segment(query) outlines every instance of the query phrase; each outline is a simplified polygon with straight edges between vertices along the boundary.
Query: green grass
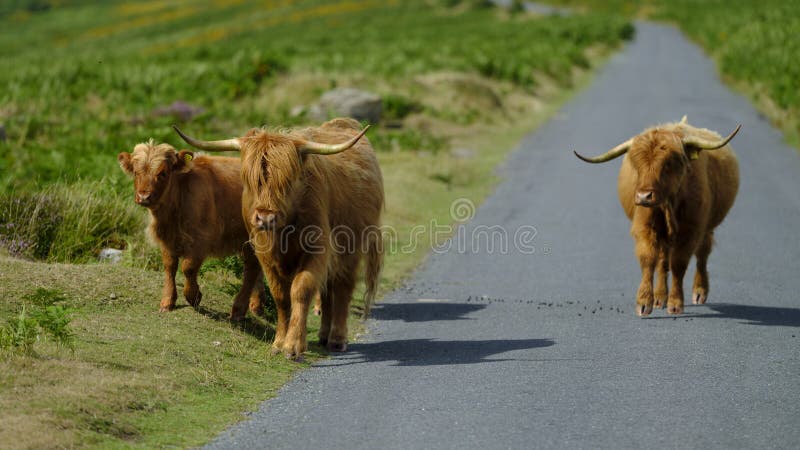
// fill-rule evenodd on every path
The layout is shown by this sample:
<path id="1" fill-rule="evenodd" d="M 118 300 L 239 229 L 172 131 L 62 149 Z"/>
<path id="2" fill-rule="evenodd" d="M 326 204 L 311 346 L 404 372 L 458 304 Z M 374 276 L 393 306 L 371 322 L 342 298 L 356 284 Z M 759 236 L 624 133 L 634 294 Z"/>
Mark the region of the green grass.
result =
<path id="1" fill-rule="evenodd" d="M 713 57 L 725 79 L 750 97 L 762 111 L 786 132 L 788 140 L 800 147 L 800 56 L 800 2 L 781 0 L 752 1 L 748 0 L 677 0 L 669 1 L 643 0 L 551 0 L 551 3 L 579 6 L 607 12 L 621 12 L 628 15 L 638 15 L 653 19 L 675 23 Z"/>
<path id="2" fill-rule="evenodd" d="M 107 2 L 34 0 L 17 2 L 24 10 L 0 6 L 0 56 L 6 64 L 0 74 L 0 118 L 9 137 L 0 148 L 0 250 L 18 258 L 0 257 L 0 325 L 30 315 L 41 296 L 51 298 L 51 318 L 20 329 L 36 329 L 32 355 L 8 351 L 0 360 L 0 442 L 17 447 L 188 447 L 202 444 L 272 394 L 297 370 L 325 354 L 314 342 L 318 318 L 311 317 L 308 363 L 299 365 L 267 354 L 273 334 L 270 322 L 252 317 L 241 327 L 226 321 L 241 268 L 235 257 L 206 263 L 201 274 L 202 308 L 195 312 L 180 298 L 176 312 L 157 313 L 161 279 L 158 254 L 144 240 L 145 211 L 133 204 L 131 183 L 118 168 L 115 154 L 149 138 L 180 145 L 170 126 L 180 119 L 152 114 L 154 109 L 181 99 L 205 110 L 181 126 L 193 134 L 213 138 L 233 136 L 261 124 L 288 126 L 309 124 L 308 118 L 290 113 L 297 106 L 309 105 L 327 90 L 337 86 L 359 87 L 379 94 L 386 105 L 386 121 L 369 132 L 384 174 L 387 204 L 383 222 L 396 230 L 396 249 L 409 244 L 414 225 L 451 222 L 450 204 L 462 197 L 479 204 L 496 183 L 494 168 L 522 136 L 551 114 L 606 54 L 632 34 L 628 21 L 603 14 L 566 18 L 540 18 L 485 8 L 480 1 L 185 1 Z M 426 235 L 412 251 L 388 253 L 380 285 L 385 293 L 430 252 Z M 126 247 L 125 264 L 60 264 L 90 262 L 102 246 Z M 46 325 L 71 335 L 70 346 L 59 345 Z"/>
<path id="3" fill-rule="evenodd" d="M 78 6 L 55 7 L 44 12 L 6 16 L 0 36 L 0 56 L 6 63 L 0 74 L 0 121 L 5 123 L 9 140 L 0 145 L 0 182 L 9 186 L 107 176 L 121 177 L 112 156 L 146 138 L 179 143 L 169 126 L 177 120 L 173 117 L 152 115 L 154 109 L 181 99 L 205 108 L 206 113 L 192 121 L 191 129 L 198 134 L 240 133 L 257 124 L 293 125 L 302 120 L 287 114 L 291 108 L 314 93 L 300 92 L 264 107 L 255 107 L 259 98 L 284 76 L 300 73 L 317 73 L 335 83 L 341 73 L 360 73 L 374 79 L 397 80 L 435 71 L 471 72 L 525 86 L 535 86 L 534 74 L 543 72 L 568 87 L 573 66 L 588 68 L 585 48 L 597 44 L 616 45 L 631 32 L 625 20 L 591 16 L 533 21 L 522 18 L 491 19 L 492 10 L 468 10 L 459 14 L 436 8 L 420 13 L 422 1 L 327 1 L 268 2 L 244 1 L 217 2 L 211 0 L 195 2 L 146 2 L 130 5 L 114 1 Z M 68 57 L 53 57 L 55 49 Z"/>

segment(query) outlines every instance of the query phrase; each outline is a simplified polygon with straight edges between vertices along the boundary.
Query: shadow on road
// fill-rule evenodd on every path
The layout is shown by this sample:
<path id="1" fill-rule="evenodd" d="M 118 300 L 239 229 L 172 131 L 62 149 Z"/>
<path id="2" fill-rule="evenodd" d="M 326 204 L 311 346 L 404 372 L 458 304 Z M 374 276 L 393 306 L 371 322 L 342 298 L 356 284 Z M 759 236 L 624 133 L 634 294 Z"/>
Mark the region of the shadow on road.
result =
<path id="1" fill-rule="evenodd" d="M 707 304 L 702 306 L 687 305 L 688 313 L 684 316 L 694 318 L 718 318 L 740 320 L 745 324 L 771 326 L 779 326 L 800 327 L 800 309 L 792 308 L 758 306 L 735 304 Z M 713 313 L 700 312 L 698 313 L 692 313 L 691 308 L 709 308 Z M 662 317 L 653 317 L 647 319 L 668 319 L 675 318 L 675 316 L 666 316 Z"/>
<path id="2" fill-rule="evenodd" d="M 370 317 L 377 320 L 401 320 L 405 322 L 417 322 L 447 320 L 475 320 L 464 316 L 470 313 L 484 309 L 486 305 L 477 304 L 453 303 L 416 302 L 409 303 L 378 304 L 371 309 Z"/>
<path id="3" fill-rule="evenodd" d="M 516 360 L 516 358 L 489 358 L 493 356 L 515 350 L 522 350 L 549 347 L 555 344 L 552 339 L 489 340 L 479 341 L 442 341 L 427 339 L 409 339 L 368 343 L 355 343 L 349 346 L 348 353 L 337 357 L 324 365 L 329 366 L 341 366 L 371 362 L 396 362 L 395 366 L 419 366 L 472 364 Z"/>
<path id="4" fill-rule="evenodd" d="M 743 323 L 756 325 L 800 327 L 800 309 L 793 308 L 771 307 L 730 304 L 712 304 L 707 306 L 717 314 L 703 314 L 694 317 L 711 317 L 737 319 L 747 321 Z"/>

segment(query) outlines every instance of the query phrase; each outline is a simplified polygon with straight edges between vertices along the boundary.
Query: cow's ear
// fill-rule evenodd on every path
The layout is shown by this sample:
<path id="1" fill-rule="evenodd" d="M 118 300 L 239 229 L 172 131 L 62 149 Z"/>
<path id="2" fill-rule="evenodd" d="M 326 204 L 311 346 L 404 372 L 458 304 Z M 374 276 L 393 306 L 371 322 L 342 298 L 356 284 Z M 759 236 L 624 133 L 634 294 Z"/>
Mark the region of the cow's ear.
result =
<path id="1" fill-rule="evenodd" d="M 194 152 L 186 150 L 181 150 L 177 155 L 177 161 L 175 162 L 174 169 L 177 173 L 185 173 L 191 170 L 193 163 L 194 156 Z"/>
<path id="2" fill-rule="evenodd" d="M 684 144 L 684 152 L 686 156 L 689 160 L 695 160 L 699 158 L 699 153 L 701 149 L 693 145 L 689 144 Z"/>
<path id="3" fill-rule="evenodd" d="M 122 152 L 118 154 L 118 160 L 120 168 L 128 175 L 133 175 L 133 168 L 132 163 L 131 154 L 127 152 Z"/>

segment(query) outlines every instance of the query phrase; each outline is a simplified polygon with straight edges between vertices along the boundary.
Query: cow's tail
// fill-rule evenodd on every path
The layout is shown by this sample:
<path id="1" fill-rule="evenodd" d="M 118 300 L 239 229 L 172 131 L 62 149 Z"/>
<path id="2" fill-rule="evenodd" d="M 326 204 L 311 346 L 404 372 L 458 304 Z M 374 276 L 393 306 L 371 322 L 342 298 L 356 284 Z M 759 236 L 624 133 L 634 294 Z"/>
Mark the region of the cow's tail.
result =
<path id="1" fill-rule="evenodd" d="M 369 240 L 366 254 L 365 275 L 365 282 L 366 288 L 364 296 L 364 318 L 368 315 L 375 299 L 379 285 L 380 275 L 383 264 L 383 244 L 381 235 L 378 233 L 371 235 Z"/>

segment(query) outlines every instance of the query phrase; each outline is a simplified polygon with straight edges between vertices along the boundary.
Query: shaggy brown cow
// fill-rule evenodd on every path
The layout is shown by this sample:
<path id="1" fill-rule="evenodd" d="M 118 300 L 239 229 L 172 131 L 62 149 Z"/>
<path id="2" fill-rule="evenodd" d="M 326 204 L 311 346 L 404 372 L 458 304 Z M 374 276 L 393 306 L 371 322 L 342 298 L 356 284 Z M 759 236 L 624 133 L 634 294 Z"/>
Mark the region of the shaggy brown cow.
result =
<path id="1" fill-rule="evenodd" d="M 642 278 L 637 295 L 637 315 L 648 316 L 654 307 L 663 309 L 665 300 L 670 314 L 682 314 L 684 304 L 683 279 L 692 254 L 697 256 L 697 269 L 693 286 L 693 304 L 704 304 L 708 298 L 709 286 L 706 264 L 713 245 L 713 231 L 723 220 L 733 204 L 737 193 L 739 181 L 738 162 L 728 142 L 735 136 L 741 125 L 724 140 L 715 132 L 690 126 L 684 116 L 681 122 L 652 127 L 596 158 L 587 158 L 575 153 L 582 160 L 593 163 L 605 162 L 625 154 L 618 178 L 618 195 L 623 208 L 632 223 L 631 233 L 635 241 L 635 251 L 641 266 Z M 667 289 L 667 274 L 672 271 L 672 290 Z M 653 276 L 657 268 L 656 286 L 653 290 Z"/>
<path id="2" fill-rule="evenodd" d="M 219 257 L 241 253 L 244 260 L 243 284 L 233 303 L 230 319 L 239 320 L 244 319 L 248 306 L 252 312 L 263 315 L 262 298 L 266 298 L 260 265 L 248 241 L 249 235 L 241 214 L 242 183 L 239 175 L 241 164 L 239 158 L 199 156 L 195 158 L 193 152 L 184 150 L 177 152 L 168 144 L 156 144 L 152 140 L 135 146 L 132 153 L 122 152 L 117 156 L 121 169 L 133 178 L 136 203 L 148 209 L 151 217 L 148 233 L 160 248 L 165 269 L 165 279 L 160 306 L 161 312 L 173 310 L 177 297 L 175 279 L 179 258 L 183 258 L 182 269 L 186 282 L 183 292 L 188 304 L 198 307 L 202 297 L 197 281 L 198 271 L 207 255 Z"/>
<path id="3" fill-rule="evenodd" d="M 278 133 L 254 128 L 245 137 L 210 142 L 193 139 L 176 130 L 191 146 L 212 151 L 239 150 L 242 156 L 243 208 L 254 246 L 276 303 L 278 316 L 273 353 L 283 352 L 289 358 L 301 358 L 306 348 L 306 323 L 310 302 L 320 294 L 322 315 L 319 342 L 332 351 L 345 351 L 347 343 L 349 306 L 357 279 L 358 266 L 364 256 L 366 285 L 365 303 L 368 309 L 375 296 L 383 255 L 379 224 L 384 202 L 382 175 L 374 152 L 369 142 L 361 138 L 367 129 L 359 132 L 359 123 L 351 119 L 334 119 L 321 126 Z"/>

